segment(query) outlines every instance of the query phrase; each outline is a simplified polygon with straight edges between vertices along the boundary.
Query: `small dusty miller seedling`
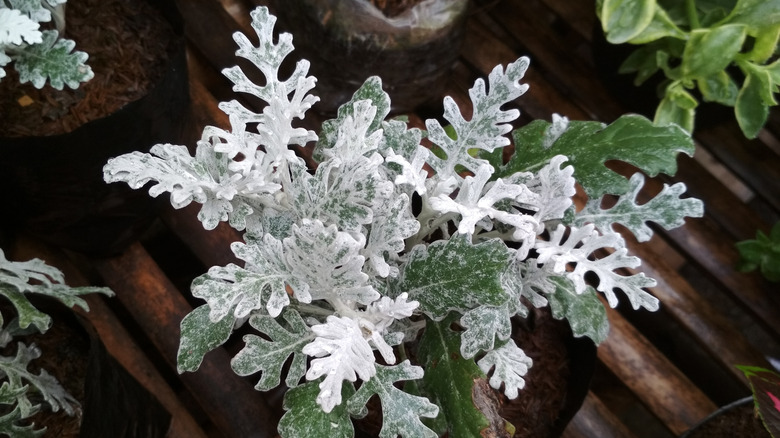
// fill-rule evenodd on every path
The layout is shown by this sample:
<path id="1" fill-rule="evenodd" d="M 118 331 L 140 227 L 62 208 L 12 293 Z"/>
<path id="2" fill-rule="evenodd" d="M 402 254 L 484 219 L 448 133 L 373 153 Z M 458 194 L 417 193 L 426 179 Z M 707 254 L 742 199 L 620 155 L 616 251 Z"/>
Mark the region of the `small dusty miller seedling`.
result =
<path id="1" fill-rule="evenodd" d="M 181 208 L 193 201 L 203 204 L 198 216 L 207 230 L 224 221 L 246 234 L 230 248 L 243 265 L 215 266 L 192 282 L 192 294 L 206 301 L 182 320 L 178 371 L 196 371 L 207 352 L 223 344 L 235 329 L 247 322 L 257 333 L 244 335 L 245 346 L 231 361 L 238 375 L 260 374 L 257 390 L 270 390 L 284 381 L 288 387 L 279 432 L 284 437 L 352 437 L 354 432 L 351 418 L 365 415 L 368 398 L 379 396 L 383 420 L 380 437 L 477 436 L 491 424 L 471 399 L 475 380 L 484 379 L 511 399 L 517 396 L 532 361 L 511 339 L 512 318 L 527 316 L 530 306 L 550 306 L 555 317 L 568 319 L 576 336 L 588 336 L 598 343 L 607 335 L 607 320 L 596 290 L 614 307 L 620 290 L 635 308 L 658 309 L 657 300 L 645 290 L 656 282 L 640 273 L 626 276 L 622 271 L 639 265 L 612 226 L 620 223 L 643 242 L 652 236 L 647 220 L 667 228 L 682 225 L 684 216 L 701 216 L 701 201 L 680 198 L 684 185 L 666 186 L 647 203 L 636 203 L 645 178 L 639 172 L 628 179 L 606 168 L 605 161 L 620 159 L 651 175 L 676 172 L 675 154 L 693 152 L 692 140 L 679 126 L 658 127 L 640 116 L 625 116 L 608 126 L 595 122 L 574 122 L 555 115 L 552 122 L 537 121 L 513 132 L 516 153 L 505 163 L 501 157 L 518 110 L 501 108 L 527 91 L 520 82 L 529 64 L 526 58 L 498 67 L 469 91 L 474 113 L 466 120 L 452 98 L 444 98 L 444 115 L 450 130 L 434 119 L 426 121 L 426 133 L 397 119 L 386 120 L 391 103 L 378 78 L 370 78 L 317 134 L 295 125 L 314 103 L 315 78 L 307 76 L 309 62 L 300 60 L 290 78 L 278 78 L 280 64 L 293 49 L 289 33 L 273 38 L 274 17 L 261 7 L 251 14 L 259 42 L 256 47 L 241 33 L 235 34 L 239 54 L 266 76 L 263 86 L 251 81 L 238 66 L 224 70 L 237 91 L 259 97 L 268 104 L 258 113 L 233 100 L 219 105 L 229 116 L 232 130 L 206 127 L 193 157 L 184 146 L 158 144 L 147 154 L 137 152 L 114 158 L 103 168 L 106 182 L 122 181 L 137 189 L 149 183 L 152 197 L 168 191 L 174 207 Z M 291 148 L 315 142 L 316 171 L 312 173 Z M 574 210 L 575 180 L 591 199 L 581 211 Z M 612 208 L 603 208 L 600 201 L 607 193 L 618 197 Z M 436 153 L 420 145 L 424 135 L 436 146 Z M 598 278 L 597 289 L 585 282 L 586 273 Z"/>
<path id="2" fill-rule="evenodd" d="M 91 293 L 113 294 L 109 289 L 96 287 L 70 287 L 65 284 L 62 272 L 38 259 L 22 262 L 8 261 L 0 249 L 0 294 L 12 304 L 16 312 L 15 317 L 6 323 L 6 315 L 0 313 L 0 348 L 6 348 L 17 336 L 36 332 L 45 333 L 50 327 L 52 322 L 49 316 L 35 308 L 25 294 L 35 294 L 56 299 L 68 307 L 78 306 L 87 311 L 89 305 L 79 296 Z M 28 345 L 17 341 L 15 356 L 0 356 L 0 408 L 0 435 L 23 438 L 41 436 L 46 429 L 35 430 L 33 424 L 25 425 L 23 421 L 38 412 L 41 407 L 33 401 L 43 399 L 54 413 L 61 409 L 69 415 L 75 415 L 80 405 L 45 369 L 36 374 L 28 370 L 31 361 L 41 356 L 41 350 L 34 344 Z"/>
<path id="3" fill-rule="evenodd" d="M 6 76 L 5 67 L 13 62 L 21 83 L 31 82 L 39 90 L 48 81 L 53 88 L 61 91 L 65 85 L 73 89 L 78 88 L 79 84 L 92 78 L 94 74 L 89 66 L 84 63 L 89 59 L 86 53 L 79 51 L 72 52 L 75 46 L 74 41 L 60 37 L 60 32 L 54 29 L 40 30 L 40 23 L 51 22 L 53 14 L 64 22 L 64 5 L 67 0 L 0 0 L 0 68 L 0 79 Z"/>

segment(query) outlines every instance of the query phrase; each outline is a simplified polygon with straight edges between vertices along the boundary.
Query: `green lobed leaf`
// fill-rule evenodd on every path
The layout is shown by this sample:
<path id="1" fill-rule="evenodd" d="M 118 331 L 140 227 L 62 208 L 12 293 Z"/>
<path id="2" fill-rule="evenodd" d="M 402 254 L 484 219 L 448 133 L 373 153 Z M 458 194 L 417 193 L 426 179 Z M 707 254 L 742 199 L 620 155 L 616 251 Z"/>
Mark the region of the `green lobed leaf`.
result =
<path id="1" fill-rule="evenodd" d="M 461 312 L 480 305 L 489 305 L 498 306 L 506 302 L 509 297 L 501 285 L 501 276 L 509 262 L 510 254 L 502 240 L 494 239 L 473 245 L 462 236 L 445 241 L 437 241 L 428 246 L 418 245 L 412 250 L 407 263 L 402 267 L 400 280 L 393 284 L 393 290 L 398 293 L 409 292 L 409 299 L 419 301 L 421 310 L 435 320 L 441 320 L 452 310 Z"/>
<path id="2" fill-rule="evenodd" d="M 16 400 L 16 404 L 23 418 L 33 414 L 37 409 L 37 405 L 33 405 L 33 400 L 40 401 L 40 397 L 50 405 L 51 411 L 56 412 L 62 409 L 67 415 L 74 415 L 76 412 L 75 408 L 79 405 L 76 399 L 65 391 L 55 378 L 42 368 L 37 375 L 28 369 L 31 361 L 40 357 L 41 351 L 33 344 L 28 346 L 18 341 L 16 355 L 12 357 L 0 356 L 0 374 L 4 375 L 12 388 L 19 388 L 24 387 L 23 381 L 30 385 L 34 390 L 19 393 Z M 28 397 L 33 394 L 37 395 L 31 401 Z"/>
<path id="3" fill-rule="evenodd" d="M 345 404 L 338 405 L 331 411 L 326 414 L 316 402 L 319 391 L 318 381 L 313 381 L 298 386 L 287 391 L 284 396 L 283 408 L 287 411 L 279 421 L 278 431 L 282 438 L 350 438 L 354 436 L 354 429 Z M 343 384 L 342 389 L 342 397 L 347 398 L 354 394 L 354 387 L 350 384 Z"/>
<path id="4" fill-rule="evenodd" d="M 582 294 L 577 294 L 571 281 L 561 276 L 548 278 L 555 286 L 555 292 L 547 295 L 553 318 L 561 320 L 567 320 L 575 337 L 586 336 L 594 341 L 597 345 L 606 340 L 609 329 L 609 323 L 604 305 L 599 299 L 595 290 L 589 286 Z"/>
<path id="5" fill-rule="evenodd" d="M 194 309 L 181 320 L 180 327 L 180 342 L 177 357 L 177 369 L 180 374 L 186 371 L 196 371 L 199 367 L 205 354 L 225 343 L 232 332 L 236 318 L 231 312 L 221 319 L 215 322 L 211 320 L 209 316 L 211 309 L 207 303 Z"/>
<path id="6" fill-rule="evenodd" d="M 14 438 L 37 438 L 44 435 L 46 428 L 42 429 L 34 430 L 34 424 L 24 426 L 17 423 L 26 417 L 22 415 L 18 405 L 15 409 L 7 414 L 0 417 L 0 435 L 3 435 Z"/>
<path id="7" fill-rule="evenodd" d="M 74 41 L 66 39 L 60 39 L 57 30 L 44 30 L 42 34 L 42 43 L 29 45 L 15 57 L 15 67 L 19 74 L 19 79 L 21 83 L 31 82 L 35 87 L 40 89 L 48 81 L 51 86 L 58 90 L 62 90 L 65 85 L 73 89 L 77 89 L 81 82 L 85 82 L 94 77 L 94 73 L 89 66 L 84 63 L 89 59 L 86 53 L 79 51 L 72 52 L 75 45 Z"/>
<path id="8" fill-rule="evenodd" d="M 613 44 L 622 44 L 640 35 L 652 22 L 655 14 L 656 6 L 656 0 L 604 0 L 601 9 L 600 17 L 603 29 L 606 34 L 608 41 Z"/>
<path id="9" fill-rule="evenodd" d="M 306 372 L 306 359 L 301 350 L 315 337 L 298 313 L 290 309 L 286 309 L 282 315 L 288 326 L 284 327 L 272 317 L 267 315 L 253 315 L 250 319 L 250 324 L 256 329 L 268 337 L 270 341 L 253 334 L 245 335 L 243 339 L 246 344 L 242 350 L 231 360 L 231 366 L 237 375 L 246 376 L 262 371 L 261 378 L 255 386 L 256 390 L 267 391 L 279 385 L 283 366 L 291 355 L 294 357 L 287 373 L 286 385 L 291 388 L 297 386 L 300 379 Z"/>
<path id="10" fill-rule="evenodd" d="M 661 173 L 673 175 L 677 170 L 676 157 L 677 153 L 694 154 L 693 141 L 685 131 L 675 126 L 657 126 L 644 117 L 637 115 L 624 115 L 608 126 L 592 121 L 571 121 L 567 130 L 548 148 L 543 147 L 544 134 L 550 123 L 538 120 L 514 131 L 516 151 L 507 164 L 497 172 L 496 177 L 504 177 L 518 172 L 538 170 L 556 155 L 568 156 L 568 163 L 574 167 L 574 177 L 591 199 L 598 198 L 607 193 L 616 194 L 626 193 L 630 187 L 628 180 L 605 166 L 608 160 L 621 160 L 638 167 L 651 177 Z"/>
<path id="11" fill-rule="evenodd" d="M 370 380 L 363 382 L 359 389 L 347 402 L 347 409 L 351 414 L 356 415 L 365 410 L 365 405 L 374 394 L 379 397 L 382 408 L 382 427 L 379 434 L 379 438 L 394 438 L 398 437 L 409 438 L 435 438 L 439 436 L 421 422 L 420 417 L 435 418 L 439 411 L 438 407 L 423 397 L 412 395 L 397 388 L 393 385 L 399 381 L 420 379 L 423 375 L 423 369 L 418 366 L 414 366 L 406 360 L 397 365 L 391 366 L 376 365 L 376 373 Z"/>
<path id="12" fill-rule="evenodd" d="M 493 350 L 496 336 L 500 341 L 506 341 L 511 335 L 511 316 L 507 302 L 501 306 L 488 306 L 484 305 L 468 311 L 462 317 L 460 323 L 465 329 L 461 336 L 461 345 L 460 352 L 465 359 L 472 359 L 480 350 L 485 351 Z"/>
<path id="13" fill-rule="evenodd" d="M 725 69 L 734 59 L 741 49 L 747 35 L 746 26 L 739 24 L 729 24 L 710 29 L 696 29 L 691 32 L 683 53 L 681 66 L 683 75 L 688 78 L 699 78 L 712 76 Z"/>
<path id="14" fill-rule="evenodd" d="M 645 223 L 653 222 L 668 230 L 684 225 L 685 217 L 702 217 L 704 209 L 701 201 L 695 198 L 681 199 L 680 197 L 686 190 L 684 183 L 678 183 L 671 186 L 664 184 L 662 191 L 645 203 L 640 205 L 636 201 L 644 185 L 644 176 L 640 173 L 635 173 L 630 179 L 631 190 L 619 198 L 615 205 L 607 209 L 602 209 L 600 205 L 601 199 L 590 200 L 583 209 L 576 214 L 573 225 L 581 227 L 587 223 L 592 223 L 603 232 L 614 231 L 614 224 L 621 224 L 634 234 L 639 242 L 649 241 L 653 234 L 652 229 Z"/>
<path id="15" fill-rule="evenodd" d="M 448 327 L 458 316 L 453 316 L 440 322 L 427 320 L 426 329 L 420 341 L 418 356 L 426 371 L 423 380 L 423 392 L 441 407 L 440 416 L 445 417 L 450 437 L 480 437 L 482 431 L 490 426 L 488 419 L 475 405 L 473 394 L 475 380 L 487 378 L 472 359 L 464 359 L 460 353 L 460 335 Z"/>

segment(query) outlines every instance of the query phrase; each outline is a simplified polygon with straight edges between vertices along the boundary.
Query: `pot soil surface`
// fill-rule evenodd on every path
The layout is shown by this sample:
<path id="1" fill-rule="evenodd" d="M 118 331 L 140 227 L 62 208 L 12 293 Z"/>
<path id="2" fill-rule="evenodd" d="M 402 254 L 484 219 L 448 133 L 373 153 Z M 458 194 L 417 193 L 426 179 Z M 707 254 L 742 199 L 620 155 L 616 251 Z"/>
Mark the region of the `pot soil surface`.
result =
<path id="1" fill-rule="evenodd" d="M 682 436 L 685 438 L 739 438 L 743 437 L 756 438 L 771 438 L 762 421 L 755 411 L 752 398 L 723 408 L 717 412 L 690 431 Z"/>
<path id="2" fill-rule="evenodd" d="M 28 83 L 19 85 L 18 75 L 13 68 L 7 69 L 9 75 L 0 82 L 0 114 L 4 120 L 0 127 L 0 137 L 46 136 L 67 133 L 87 122 L 101 118 L 144 96 L 152 85 L 163 76 L 168 58 L 169 43 L 175 36 L 171 26 L 149 2 L 132 0 L 70 0 L 67 4 L 65 37 L 75 40 L 76 49 L 89 54 L 87 63 L 95 73 L 95 77 L 75 90 L 67 88 L 59 92 L 48 85 L 39 90 Z"/>

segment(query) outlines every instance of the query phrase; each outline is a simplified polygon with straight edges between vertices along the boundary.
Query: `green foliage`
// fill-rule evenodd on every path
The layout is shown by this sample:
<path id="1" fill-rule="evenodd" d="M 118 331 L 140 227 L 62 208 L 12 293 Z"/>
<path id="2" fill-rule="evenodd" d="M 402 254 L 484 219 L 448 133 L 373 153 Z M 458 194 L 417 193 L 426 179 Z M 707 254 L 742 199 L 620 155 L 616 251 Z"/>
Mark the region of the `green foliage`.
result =
<path id="1" fill-rule="evenodd" d="M 740 254 L 741 258 L 738 268 L 744 272 L 749 272 L 758 269 L 764 277 L 773 282 L 780 282 L 780 221 L 773 226 L 769 236 L 759 230 L 756 232 L 756 239 L 748 240 L 737 243 L 737 248 Z"/>
<path id="2" fill-rule="evenodd" d="M 312 381 L 290 389 L 285 393 L 283 406 L 286 411 L 279 423 L 278 430 L 281 436 L 292 437 L 333 438 L 353 438 L 354 429 L 345 405 L 340 405 L 330 412 L 324 412 L 318 405 L 316 400 L 320 391 L 317 381 Z M 347 400 L 355 391 L 351 385 L 342 385 L 342 397 Z"/>
<path id="3" fill-rule="evenodd" d="M 500 283 L 500 277 L 509 262 L 509 254 L 504 244 L 496 240 L 473 245 L 464 238 L 454 238 L 450 240 L 435 242 L 427 247 L 419 246 L 410 254 L 408 262 L 398 284 L 392 285 L 395 290 L 408 292 L 411 298 L 420 301 L 420 309 L 433 319 L 440 320 L 453 310 L 462 310 L 464 306 L 492 305 L 497 306 L 503 304 L 508 298 Z"/>
<path id="4" fill-rule="evenodd" d="M 422 382 L 423 392 L 433 401 L 441 407 L 439 415 L 444 417 L 451 436 L 481 436 L 481 432 L 491 425 L 483 413 L 475 406 L 472 396 L 475 379 L 486 379 L 485 375 L 472 359 L 464 359 L 460 353 L 460 341 L 458 333 L 451 330 L 449 326 L 457 319 L 454 315 L 440 322 L 427 320 L 426 329 L 420 341 L 419 358 L 426 370 Z"/>
<path id="5" fill-rule="evenodd" d="M 714 102 L 735 108 L 735 116 L 744 135 L 754 139 L 767 120 L 769 108 L 777 104 L 775 94 L 779 92 L 780 77 L 772 73 L 778 70 L 777 47 L 780 31 L 780 0 L 740 0 L 714 3 L 698 0 L 689 0 L 674 2 L 655 0 L 602 0 L 598 2 L 597 11 L 608 41 L 614 44 L 630 43 L 641 46 L 621 66 L 620 73 L 636 73 L 636 82 L 638 86 L 660 69 L 666 77 L 663 96 L 657 108 L 654 122 L 661 124 L 675 123 L 690 132 L 694 129 L 695 109 L 699 103 L 690 91 L 697 90 L 705 101 Z M 744 77 L 742 84 L 737 81 L 740 74 Z"/>
<path id="6" fill-rule="evenodd" d="M 69 307 L 77 306 L 89 311 L 86 301 L 79 296 L 90 293 L 102 293 L 109 296 L 114 295 L 109 289 L 94 287 L 70 287 L 65 284 L 62 272 L 38 259 L 22 262 L 10 261 L 6 259 L 4 252 L 0 249 L 0 294 L 12 303 L 16 312 L 13 319 L 7 321 L 7 315 L 0 314 L 0 348 L 4 348 L 19 334 L 35 331 L 45 333 L 51 325 L 51 318 L 39 310 L 29 301 L 27 294 L 47 296 Z M 18 341 L 15 356 L 0 356 L 0 405 L 9 405 L 13 407 L 13 411 L 0 418 L 0 433 L 6 432 L 11 436 L 31 437 L 38 436 L 40 431 L 34 430 L 32 426 L 23 426 L 19 422 L 29 417 L 39 410 L 39 406 L 33 400 L 44 400 L 54 412 L 62 410 L 71 416 L 75 414 L 78 403 L 53 377 L 44 370 L 35 375 L 28 370 L 31 361 L 41 356 L 41 351 L 34 344 L 29 346 Z"/>
<path id="7" fill-rule="evenodd" d="M 694 146 L 689 135 L 675 126 L 657 127 L 643 117 L 635 115 L 625 115 L 608 125 L 587 121 L 570 121 L 567 126 L 556 128 L 556 124 L 540 120 L 534 121 L 512 132 L 518 149 L 506 165 L 497 171 L 496 176 L 503 178 L 516 172 L 531 171 L 537 169 L 556 155 L 565 155 L 574 169 L 574 176 L 592 200 L 607 194 L 624 194 L 632 188 L 627 179 L 606 167 L 605 163 L 610 160 L 620 160 L 638 167 L 651 177 L 661 173 L 672 174 L 676 173 L 676 154 L 681 153 L 693 156 Z"/>

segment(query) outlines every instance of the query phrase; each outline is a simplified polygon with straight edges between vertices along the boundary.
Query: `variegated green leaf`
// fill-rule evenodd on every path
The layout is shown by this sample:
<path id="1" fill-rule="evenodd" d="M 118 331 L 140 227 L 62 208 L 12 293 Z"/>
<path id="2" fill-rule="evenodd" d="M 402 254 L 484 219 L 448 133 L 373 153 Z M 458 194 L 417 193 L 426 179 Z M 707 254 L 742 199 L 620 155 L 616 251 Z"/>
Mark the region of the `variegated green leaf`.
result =
<path id="1" fill-rule="evenodd" d="M 700 200 L 691 198 L 685 199 L 679 198 L 686 190 L 684 183 L 678 183 L 671 186 L 664 184 L 662 191 L 644 204 L 637 204 L 637 198 L 644 185 L 644 176 L 640 173 L 635 173 L 629 180 L 631 190 L 619 198 L 615 205 L 607 209 L 601 209 L 599 200 L 592 200 L 587 203 L 584 209 L 577 213 L 573 225 L 579 227 L 589 223 L 595 224 L 597 228 L 603 231 L 614 231 L 614 224 L 621 224 L 634 234 L 639 242 L 644 242 L 651 239 L 653 232 L 646 222 L 653 222 L 668 230 L 681 226 L 685 223 L 685 217 L 703 217 L 703 205 Z"/>
<path id="2" fill-rule="evenodd" d="M 261 378 L 255 386 L 256 390 L 267 391 L 279 385 L 283 366 L 290 356 L 294 357 L 289 367 L 285 382 L 287 387 L 292 388 L 298 385 L 299 380 L 304 376 L 306 369 L 306 359 L 301 349 L 316 337 L 296 311 L 287 309 L 282 315 L 288 327 L 284 327 L 269 315 L 255 315 L 250 318 L 250 324 L 261 333 L 267 336 L 270 341 L 253 334 L 245 335 L 243 339 L 246 345 L 231 361 L 231 365 L 236 374 L 244 376 L 262 372 Z"/>
<path id="3" fill-rule="evenodd" d="M 492 240 L 473 245 L 461 236 L 445 241 L 437 241 L 427 247 L 420 245 L 413 249 L 406 264 L 402 269 L 400 279 L 392 287 L 397 293 L 408 292 L 410 298 L 420 302 L 420 309 L 435 320 L 441 320 L 451 311 L 463 312 L 468 309 L 481 305 L 499 306 L 506 302 L 509 297 L 501 285 L 501 276 L 508 264 L 510 254 L 504 243 L 498 240 Z"/>
<path id="4" fill-rule="evenodd" d="M 347 402 L 347 410 L 354 415 L 359 414 L 364 408 L 369 399 L 375 394 L 379 397 L 382 408 L 382 427 L 379 434 L 379 438 L 435 438 L 439 436 L 421 422 L 420 417 L 433 418 L 437 416 L 439 410 L 437 406 L 423 397 L 412 395 L 393 386 L 396 382 L 408 380 L 419 379 L 423 376 L 423 368 L 411 365 L 407 359 L 398 365 L 390 366 L 377 365 L 377 372 L 370 380 L 363 382 L 358 390 Z"/>

